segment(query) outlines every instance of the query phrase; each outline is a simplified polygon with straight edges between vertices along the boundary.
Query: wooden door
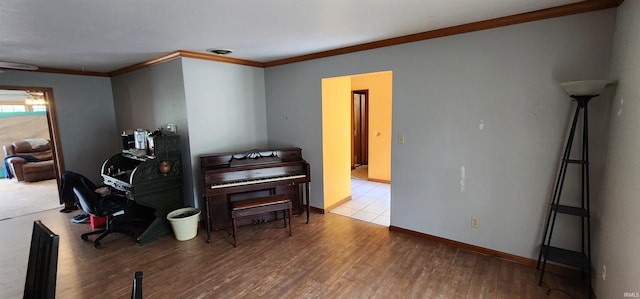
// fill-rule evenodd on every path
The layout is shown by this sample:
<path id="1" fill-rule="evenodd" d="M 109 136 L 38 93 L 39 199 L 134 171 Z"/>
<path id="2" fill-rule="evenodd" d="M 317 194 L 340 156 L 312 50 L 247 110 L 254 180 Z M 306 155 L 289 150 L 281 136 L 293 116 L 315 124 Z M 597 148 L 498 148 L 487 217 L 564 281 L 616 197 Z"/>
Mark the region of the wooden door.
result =
<path id="1" fill-rule="evenodd" d="M 352 134 L 351 138 L 352 144 L 352 169 L 358 166 L 368 164 L 368 93 L 367 89 L 362 91 L 353 91 L 352 116 Z"/>

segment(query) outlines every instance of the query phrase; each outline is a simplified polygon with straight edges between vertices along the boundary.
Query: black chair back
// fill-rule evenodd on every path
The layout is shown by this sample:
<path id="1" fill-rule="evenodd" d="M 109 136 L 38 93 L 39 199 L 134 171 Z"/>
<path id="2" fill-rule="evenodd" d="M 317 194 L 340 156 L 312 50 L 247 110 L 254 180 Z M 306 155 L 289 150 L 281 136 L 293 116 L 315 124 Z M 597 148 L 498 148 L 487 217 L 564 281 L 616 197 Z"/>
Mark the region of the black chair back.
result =
<path id="1" fill-rule="evenodd" d="M 95 192 L 97 187 L 87 178 L 81 175 L 78 175 L 75 180 L 73 187 L 73 191 L 83 211 L 87 213 L 92 215 L 101 217 L 106 215 L 102 210 L 100 206 L 100 198 L 99 194 Z"/>
<path id="2" fill-rule="evenodd" d="M 132 293 L 131 298 L 134 299 L 142 299 L 142 283 L 143 273 L 144 272 L 139 271 L 135 272 L 132 289 Z"/>
<path id="3" fill-rule="evenodd" d="M 28 263 L 23 298 L 27 299 L 36 298 L 40 299 L 45 298 L 55 298 L 57 267 L 59 240 L 59 236 L 52 232 L 39 220 L 34 222 Z"/>

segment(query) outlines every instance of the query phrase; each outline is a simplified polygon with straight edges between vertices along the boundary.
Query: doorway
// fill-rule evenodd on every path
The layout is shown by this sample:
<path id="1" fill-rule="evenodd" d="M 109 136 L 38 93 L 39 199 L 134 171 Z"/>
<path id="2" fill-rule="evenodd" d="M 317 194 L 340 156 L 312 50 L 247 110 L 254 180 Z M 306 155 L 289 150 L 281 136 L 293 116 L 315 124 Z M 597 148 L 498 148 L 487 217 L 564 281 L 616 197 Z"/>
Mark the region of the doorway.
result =
<path id="1" fill-rule="evenodd" d="M 323 191 L 323 210 L 327 212 L 353 199 L 352 182 L 352 170 L 357 165 L 364 165 L 367 169 L 366 181 L 381 183 L 389 185 L 391 181 L 392 103 L 392 71 L 382 71 L 380 72 L 322 79 L 322 109 Z"/>
<path id="2" fill-rule="evenodd" d="M 353 132 L 351 141 L 352 147 L 351 169 L 353 170 L 360 166 L 368 165 L 368 146 L 369 124 L 368 117 L 369 113 L 368 96 L 368 90 L 353 90 L 352 95 L 353 102 L 352 109 L 352 132 Z"/>
<path id="3" fill-rule="evenodd" d="M 9 145 L 15 141 L 27 139 L 48 139 L 51 146 L 55 179 L 28 183 L 18 182 L 16 178 L 6 179 L 4 173 L 5 167 L 3 162 L 0 188 L 4 194 L 10 195 L 15 198 L 21 198 L 21 201 L 11 201 L 11 206 L 2 207 L 3 214 L 1 215 L 0 220 L 58 207 L 61 203 L 58 192 L 61 172 L 64 168 L 58 133 L 53 92 L 52 88 L 32 87 L 0 86 L 0 145 Z M 5 157 L 4 150 L 2 153 L 3 161 Z"/>

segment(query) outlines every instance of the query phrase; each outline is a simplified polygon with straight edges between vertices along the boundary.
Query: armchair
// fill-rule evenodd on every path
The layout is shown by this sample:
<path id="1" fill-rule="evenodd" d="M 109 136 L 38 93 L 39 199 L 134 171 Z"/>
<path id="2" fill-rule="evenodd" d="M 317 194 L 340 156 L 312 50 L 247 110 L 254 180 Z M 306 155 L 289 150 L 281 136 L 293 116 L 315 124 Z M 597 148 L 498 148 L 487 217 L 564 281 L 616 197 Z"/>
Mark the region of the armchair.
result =
<path id="1" fill-rule="evenodd" d="M 125 214 L 125 209 L 129 207 L 130 203 L 128 198 L 119 194 L 111 194 L 104 196 L 96 192 L 97 187 L 87 178 L 77 173 L 72 184 L 73 191 L 83 211 L 95 217 L 107 217 L 106 228 L 92 231 L 82 234 L 81 237 L 84 240 L 88 240 L 88 235 L 100 234 L 93 242 L 95 247 L 100 246 L 100 240 L 113 232 L 120 232 L 132 234 L 131 232 L 114 227 L 113 223 L 114 217 Z"/>
<path id="2" fill-rule="evenodd" d="M 3 146 L 5 156 L 4 161 L 6 176 L 8 178 L 16 177 L 18 181 L 32 182 L 51 179 L 55 178 L 55 170 L 53 160 L 53 155 L 50 141 L 45 139 L 26 139 L 17 141 L 11 144 Z"/>

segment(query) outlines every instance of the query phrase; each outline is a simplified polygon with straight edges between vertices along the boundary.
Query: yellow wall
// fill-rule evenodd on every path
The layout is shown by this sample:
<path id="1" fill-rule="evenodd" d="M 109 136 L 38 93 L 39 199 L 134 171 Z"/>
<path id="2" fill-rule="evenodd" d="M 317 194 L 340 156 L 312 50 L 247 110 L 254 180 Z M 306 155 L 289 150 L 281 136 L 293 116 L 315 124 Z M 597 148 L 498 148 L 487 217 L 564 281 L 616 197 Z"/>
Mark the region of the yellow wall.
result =
<path id="1" fill-rule="evenodd" d="M 351 126 L 351 78 L 347 76 L 345 77 L 327 78 L 322 80 L 322 121 L 323 167 L 324 209 L 329 209 L 337 203 L 350 196 L 351 191 L 350 186 L 351 142 L 350 138 Z"/>
<path id="2" fill-rule="evenodd" d="M 351 90 L 369 90 L 369 130 L 368 175 L 370 180 L 391 182 L 391 155 L 392 129 L 392 71 L 381 72 L 358 75 L 351 77 Z"/>

